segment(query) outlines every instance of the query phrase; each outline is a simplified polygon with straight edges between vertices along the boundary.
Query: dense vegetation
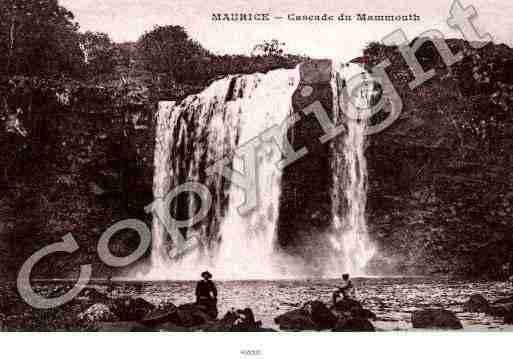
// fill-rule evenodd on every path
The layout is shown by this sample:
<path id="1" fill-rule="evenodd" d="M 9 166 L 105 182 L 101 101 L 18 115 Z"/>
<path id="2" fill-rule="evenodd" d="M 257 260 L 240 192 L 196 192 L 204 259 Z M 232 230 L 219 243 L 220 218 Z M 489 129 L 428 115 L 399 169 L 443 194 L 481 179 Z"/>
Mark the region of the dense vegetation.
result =
<path id="1" fill-rule="evenodd" d="M 202 89 L 216 78 L 235 73 L 266 72 L 274 68 L 292 67 L 301 61 L 300 57 L 284 54 L 278 41 L 260 44 L 259 56 L 227 55 L 214 55 L 194 40 L 179 26 L 157 26 L 144 34 L 134 43 L 115 43 L 104 33 L 82 32 L 73 15 L 55 0 L 5 0 L 0 2 L 0 132 L 0 258 L 0 276 L 15 276 L 23 261 L 40 248 L 56 241 L 70 231 L 81 244 L 81 251 L 71 260 L 65 258 L 42 264 L 35 272 L 64 278 L 77 269 L 76 263 L 98 263 L 95 247 L 100 234 L 110 225 L 121 219 L 132 217 L 149 220 L 143 209 L 151 200 L 155 104 L 159 99 L 179 100 Z M 133 244 L 131 233 L 120 235 L 119 251 L 128 251 Z M 110 269 L 96 266 L 94 276 L 103 276 Z"/>

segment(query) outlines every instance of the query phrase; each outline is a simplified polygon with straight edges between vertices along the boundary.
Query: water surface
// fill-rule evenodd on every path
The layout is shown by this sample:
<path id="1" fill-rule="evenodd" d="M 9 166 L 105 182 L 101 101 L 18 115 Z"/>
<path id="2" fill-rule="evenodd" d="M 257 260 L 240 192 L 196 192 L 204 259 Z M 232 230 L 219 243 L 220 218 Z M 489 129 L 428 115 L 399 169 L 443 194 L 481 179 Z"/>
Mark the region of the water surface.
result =
<path id="1" fill-rule="evenodd" d="M 358 298 L 365 307 L 376 313 L 378 320 L 373 323 L 378 330 L 412 330 L 411 313 L 416 310 L 427 308 L 442 308 L 454 311 L 463 324 L 464 329 L 469 331 L 492 330 L 496 331 L 513 330 L 513 325 L 503 325 L 503 318 L 496 318 L 480 313 L 467 313 L 463 311 L 463 304 L 472 294 L 481 294 L 491 301 L 513 295 L 513 289 L 510 284 L 501 282 L 475 282 L 446 279 L 420 278 L 358 278 L 353 279 L 358 289 Z M 232 308 L 252 308 L 257 319 L 263 321 L 264 326 L 276 328 L 273 319 L 277 316 L 300 306 L 306 301 L 319 299 L 327 303 L 331 301 L 331 294 L 339 281 L 320 279 L 318 280 L 238 281 L 216 282 L 219 290 L 219 310 L 222 315 Z M 159 282 L 113 282 L 111 295 L 141 297 L 155 304 L 170 302 L 178 305 L 194 301 L 195 282 L 184 282 L 163 281 Z M 103 292 L 107 291 L 108 283 L 97 281 L 90 286 Z M 53 282 L 39 282 L 37 286 L 44 291 L 59 284 Z"/>

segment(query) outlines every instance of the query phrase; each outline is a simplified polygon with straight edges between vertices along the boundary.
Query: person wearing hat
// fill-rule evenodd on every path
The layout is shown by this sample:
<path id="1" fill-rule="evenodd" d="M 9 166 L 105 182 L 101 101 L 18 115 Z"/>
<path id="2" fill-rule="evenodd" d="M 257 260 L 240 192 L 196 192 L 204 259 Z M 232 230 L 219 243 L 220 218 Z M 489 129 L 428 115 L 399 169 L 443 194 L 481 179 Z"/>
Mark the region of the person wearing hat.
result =
<path id="1" fill-rule="evenodd" d="M 208 314 L 214 318 L 217 318 L 218 313 L 217 306 L 217 288 L 212 280 L 212 273 L 206 271 L 201 274 L 202 280 L 197 283 L 196 290 L 196 304 L 201 306 L 205 308 Z"/>

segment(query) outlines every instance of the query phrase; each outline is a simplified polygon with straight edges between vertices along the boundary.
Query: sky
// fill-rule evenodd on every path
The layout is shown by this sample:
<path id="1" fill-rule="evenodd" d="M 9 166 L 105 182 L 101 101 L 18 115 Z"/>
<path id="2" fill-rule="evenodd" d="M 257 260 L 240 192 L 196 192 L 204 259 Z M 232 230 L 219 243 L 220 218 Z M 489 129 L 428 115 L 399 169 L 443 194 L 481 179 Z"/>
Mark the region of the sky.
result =
<path id="1" fill-rule="evenodd" d="M 83 31 L 90 30 L 108 33 L 116 42 L 135 41 L 146 31 L 150 30 L 156 25 L 182 25 L 189 35 L 211 51 L 221 54 L 250 53 L 255 44 L 275 38 L 285 43 L 287 52 L 315 57 L 343 59 L 358 56 L 366 43 L 381 39 L 394 30 L 403 29 L 410 39 L 429 29 L 438 29 L 447 37 L 460 37 L 458 32 L 448 27 L 446 23 L 453 0 L 350 0 L 282 0 L 278 1 L 258 0 L 207 1 L 203 0 L 60 0 L 61 4 L 73 12 Z M 474 5 L 479 15 L 473 22 L 482 33 L 489 32 L 497 43 L 506 43 L 513 46 L 513 0 L 461 0 L 462 6 Z M 362 23 L 358 21 L 318 23 L 287 21 L 288 14 L 303 15 L 333 15 L 363 13 L 381 15 L 399 15 L 418 14 L 422 19 L 418 22 Z M 212 13 L 265 13 L 284 18 L 263 22 L 240 23 L 212 21 Z"/>

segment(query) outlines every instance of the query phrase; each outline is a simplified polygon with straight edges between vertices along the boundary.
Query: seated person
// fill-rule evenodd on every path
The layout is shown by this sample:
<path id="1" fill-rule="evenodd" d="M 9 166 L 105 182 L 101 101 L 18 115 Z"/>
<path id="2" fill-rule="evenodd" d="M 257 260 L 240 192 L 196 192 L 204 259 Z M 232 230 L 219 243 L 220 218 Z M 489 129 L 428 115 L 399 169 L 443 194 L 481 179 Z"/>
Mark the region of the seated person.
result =
<path id="1" fill-rule="evenodd" d="M 203 279 L 197 283 L 195 294 L 196 294 L 196 304 L 205 307 L 208 314 L 214 318 L 217 318 L 218 313 L 217 306 L 217 289 L 215 285 L 212 280 L 212 274 L 207 271 L 201 274 Z"/>
<path id="2" fill-rule="evenodd" d="M 342 277 L 343 281 L 342 282 L 342 286 L 337 289 L 333 294 L 333 305 L 335 305 L 338 301 L 341 296 L 345 300 L 355 300 L 356 295 L 356 291 L 354 286 L 350 278 L 349 274 L 344 274 Z"/>

